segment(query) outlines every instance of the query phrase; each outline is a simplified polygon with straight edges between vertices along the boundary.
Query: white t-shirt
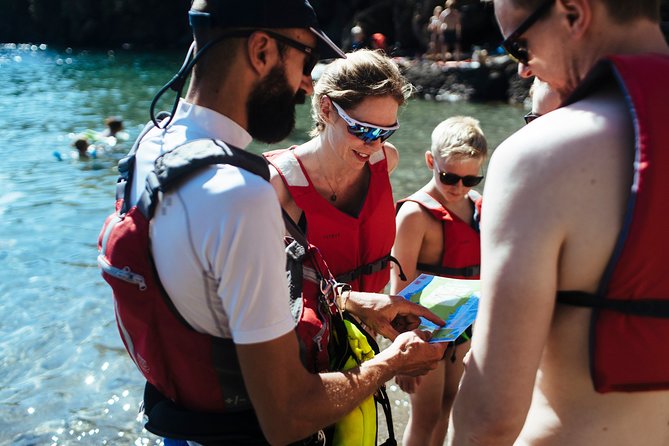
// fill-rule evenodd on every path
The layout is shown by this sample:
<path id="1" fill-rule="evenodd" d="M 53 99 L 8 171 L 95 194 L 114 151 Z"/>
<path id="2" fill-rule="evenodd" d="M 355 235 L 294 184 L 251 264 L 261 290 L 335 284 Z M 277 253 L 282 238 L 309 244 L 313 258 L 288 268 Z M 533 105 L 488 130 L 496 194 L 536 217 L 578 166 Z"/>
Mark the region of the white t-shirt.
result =
<path id="1" fill-rule="evenodd" d="M 152 251 L 160 279 L 177 310 L 192 327 L 201 332 L 233 340 L 237 345 L 269 341 L 288 333 L 295 325 L 289 309 L 288 286 L 285 271 L 284 230 L 279 201 L 271 185 L 259 176 L 230 165 L 212 165 L 190 178 L 176 190 L 164 195 L 157 207 L 150 228 Z M 207 108 L 187 103 L 182 100 L 171 124 L 166 130 L 154 128 L 144 137 L 137 152 L 136 168 L 131 201 L 135 204 L 144 188 L 146 176 L 153 167 L 154 160 L 162 153 L 185 142 L 200 138 L 214 138 L 243 149 L 251 142 L 251 136 L 242 128 L 225 116 Z"/>

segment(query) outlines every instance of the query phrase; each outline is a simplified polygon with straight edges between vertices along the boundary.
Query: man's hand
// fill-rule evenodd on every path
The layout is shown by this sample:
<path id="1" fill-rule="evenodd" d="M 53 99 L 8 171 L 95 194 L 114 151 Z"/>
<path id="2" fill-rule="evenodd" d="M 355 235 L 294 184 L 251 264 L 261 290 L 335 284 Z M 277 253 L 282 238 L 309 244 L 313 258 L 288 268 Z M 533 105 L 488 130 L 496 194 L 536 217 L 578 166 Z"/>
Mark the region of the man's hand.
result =
<path id="1" fill-rule="evenodd" d="M 404 375 L 399 375 L 395 377 L 395 381 L 400 388 L 400 389 L 409 394 L 411 394 L 415 392 L 417 388 L 421 381 L 421 377 L 408 376 Z"/>
<path id="2" fill-rule="evenodd" d="M 400 296 L 392 296 L 381 294 L 358 292 L 352 292 L 347 302 L 346 309 L 361 319 L 363 323 L 390 340 L 394 340 L 400 333 L 416 329 L 420 323 L 419 317 L 423 317 L 432 322 L 441 326 L 445 325 L 445 321 L 426 308 L 411 302 Z"/>
<path id="3" fill-rule="evenodd" d="M 419 330 L 412 330 L 398 335 L 391 345 L 375 357 L 387 361 L 394 370 L 396 375 L 419 376 L 424 375 L 437 367 L 438 363 L 442 358 L 449 343 L 429 343 L 430 333 Z M 367 364 L 363 363 L 362 367 Z"/>

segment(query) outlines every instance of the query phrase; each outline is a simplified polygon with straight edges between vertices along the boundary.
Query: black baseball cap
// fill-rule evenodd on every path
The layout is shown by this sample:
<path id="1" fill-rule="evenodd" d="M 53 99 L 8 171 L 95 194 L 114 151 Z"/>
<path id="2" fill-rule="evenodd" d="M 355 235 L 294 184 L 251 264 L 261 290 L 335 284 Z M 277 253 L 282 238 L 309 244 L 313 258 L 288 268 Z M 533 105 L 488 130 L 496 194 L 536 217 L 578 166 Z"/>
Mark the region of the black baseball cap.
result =
<path id="1" fill-rule="evenodd" d="M 346 58 L 344 52 L 321 30 L 314 10 L 307 0 L 206 0 L 206 7 L 201 10 L 192 7 L 189 13 L 190 24 L 193 30 L 199 27 L 234 28 L 268 29 L 279 28 L 307 28 L 318 38 L 318 56 L 323 59 L 334 58 Z"/>

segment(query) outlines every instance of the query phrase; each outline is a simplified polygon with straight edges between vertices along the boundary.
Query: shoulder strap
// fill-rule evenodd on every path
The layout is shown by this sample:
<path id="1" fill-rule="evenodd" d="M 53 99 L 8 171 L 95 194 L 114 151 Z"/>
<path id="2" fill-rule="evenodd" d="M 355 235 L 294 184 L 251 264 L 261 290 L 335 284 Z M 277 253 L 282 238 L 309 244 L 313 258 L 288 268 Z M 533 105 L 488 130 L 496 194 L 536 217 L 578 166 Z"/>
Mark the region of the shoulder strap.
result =
<path id="1" fill-rule="evenodd" d="M 421 190 L 415 192 L 404 200 L 408 200 L 413 201 L 418 203 L 427 209 L 435 211 L 443 212 L 444 210 L 443 206 L 439 202 L 426 192 Z"/>
<path id="2" fill-rule="evenodd" d="M 621 300 L 604 298 L 604 297 L 581 291 L 558 291 L 556 299 L 558 303 L 576 306 L 616 311 L 622 313 L 629 315 L 662 318 L 669 318 L 669 300 L 646 299 L 630 300 Z"/>
<path id="3" fill-rule="evenodd" d="M 136 153 L 140 143 L 145 136 L 154 126 L 153 122 L 149 122 L 144 127 L 137 138 L 128 154 L 119 161 L 118 165 L 119 177 L 117 181 L 116 200 L 123 199 L 123 203 L 120 211 L 121 215 L 127 213 L 131 206 L 130 202 L 130 198 L 136 161 Z"/>
<path id="4" fill-rule="evenodd" d="M 159 192 L 166 192 L 172 189 L 187 177 L 197 171 L 207 166 L 215 164 L 229 164 L 251 172 L 269 181 L 269 169 L 264 159 L 259 156 L 227 144 L 220 140 L 208 139 L 199 139 L 180 145 L 156 158 L 154 170 L 147 177 L 145 189 L 138 203 L 140 210 L 149 220 L 152 216 L 157 202 L 156 197 Z"/>
<path id="5" fill-rule="evenodd" d="M 286 211 L 282 209 L 282 215 L 286 229 L 292 238 L 296 241 L 306 249 L 309 244 L 302 229 L 297 225 L 287 213 Z"/>

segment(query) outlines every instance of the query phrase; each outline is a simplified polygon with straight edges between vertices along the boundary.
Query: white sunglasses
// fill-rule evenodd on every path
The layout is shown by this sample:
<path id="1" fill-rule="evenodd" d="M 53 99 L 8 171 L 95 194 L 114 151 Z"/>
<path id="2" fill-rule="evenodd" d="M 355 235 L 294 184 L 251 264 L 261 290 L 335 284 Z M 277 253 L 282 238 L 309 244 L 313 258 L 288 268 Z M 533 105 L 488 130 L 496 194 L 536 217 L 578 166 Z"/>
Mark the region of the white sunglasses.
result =
<path id="1" fill-rule="evenodd" d="M 383 142 L 389 138 L 400 126 L 398 122 L 392 126 L 388 127 L 380 126 L 358 121 L 350 117 L 338 104 L 331 100 L 339 116 L 346 122 L 349 133 L 355 136 L 364 142 L 369 143 L 379 139 Z"/>

